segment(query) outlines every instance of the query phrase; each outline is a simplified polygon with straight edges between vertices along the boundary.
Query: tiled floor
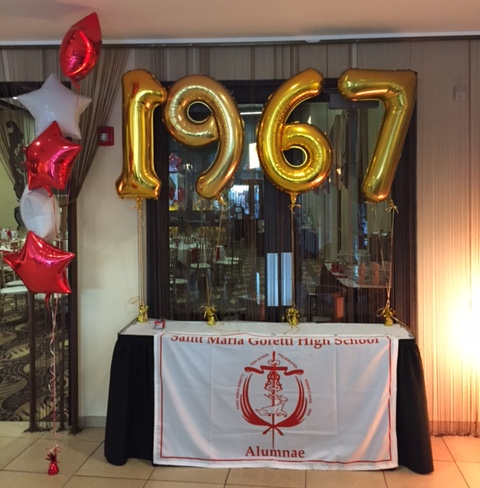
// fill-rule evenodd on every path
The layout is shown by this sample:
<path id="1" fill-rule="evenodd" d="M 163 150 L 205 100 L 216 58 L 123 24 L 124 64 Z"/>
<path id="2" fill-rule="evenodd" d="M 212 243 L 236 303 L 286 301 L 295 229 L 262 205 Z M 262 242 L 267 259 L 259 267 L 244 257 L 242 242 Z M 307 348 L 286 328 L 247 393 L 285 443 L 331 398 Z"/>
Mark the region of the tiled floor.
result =
<path id="1" fill-rule="evenodd" d="M 59 435 L 57 442 L 62 449 L 58 456 L 60 473 L 52 477 L 47 474 L 48 462 L 44 457 L 55 444 L 51 433 L 24 433 L 26 423 L 2 422 L 0 426 L 0 488 L 181 488 L 335 488 L 468 488 L 480 488 L 480 438 L 462 437 L 431 438 L 436 469 L 431 475 L 418 475 L 402 467 L 389 471 L 350 472 L 259 469 L 210 469 L 163 467 L 154 467 L 148 462 L 131 458 L 125 466 L 117 467 L 106 462 L 103 453 L 104 429 L 86 429 L 77 435 Z"/>

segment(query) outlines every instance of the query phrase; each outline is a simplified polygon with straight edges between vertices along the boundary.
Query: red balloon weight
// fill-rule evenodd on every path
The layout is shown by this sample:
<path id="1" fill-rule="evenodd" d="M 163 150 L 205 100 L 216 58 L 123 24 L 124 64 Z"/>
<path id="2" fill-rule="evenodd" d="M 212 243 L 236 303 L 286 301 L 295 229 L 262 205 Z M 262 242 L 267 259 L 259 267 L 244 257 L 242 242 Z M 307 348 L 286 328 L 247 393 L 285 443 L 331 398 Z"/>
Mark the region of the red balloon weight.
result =
<path id="1" fill-rule="evenodd" d="M 98 17 L 96 13 L 92 13 L 69 28 L 63 39 L 60 49 L 60 64 L 64 75 L 71 79 L 76 84 L 88 75 L 95 65 L 97 61 L 101 48 L 101 42 L 102 36 Z"/>
<path id="2" fill-rule="evenodd" d="M 29 230 L 24 246 L 21 251 L 4 254 L 4 261 L 8 263 L 20 277 L 29 291 L 33 293 L 45 293 L 47 298 L 53 293 L 71 293 L 71 291 L 66 274 L 66 269 L 75 256 L 73 253 L 64 251 L 49 244 Z"/>
<path id="3" fill-rule="evenodd" d="M 57 122 L 54 122 L 44 131 L 28 146 L 24 150 L 26 156 L 25 165 L 27 172 L 27 180 L 29 189 L 32 190 L 43 187 L 45 187 L 51 196 L 51 187 L 62 190 L 66 188 L 73 166 L 76 157 L 81 150 L 81 146 L 70 141 L 64 138 Z"/>
<path id="4" fill-rule="evenodd" d="M 53 462 L 50 462 L 48 470 L 48 475 L 55 475 L 59 473 L 59 469 L 57 463 Z"/>

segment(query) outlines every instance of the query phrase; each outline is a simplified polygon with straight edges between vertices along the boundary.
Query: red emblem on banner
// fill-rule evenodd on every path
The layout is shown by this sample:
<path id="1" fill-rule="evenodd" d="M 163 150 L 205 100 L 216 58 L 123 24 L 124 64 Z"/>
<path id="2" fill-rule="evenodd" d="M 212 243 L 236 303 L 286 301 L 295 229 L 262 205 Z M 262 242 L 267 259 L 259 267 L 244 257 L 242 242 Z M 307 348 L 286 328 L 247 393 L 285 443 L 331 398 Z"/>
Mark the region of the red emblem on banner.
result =
<path id="1" fill-rule="evenodd" d="M 300 369 L 289 370 L 287 366 L 281 366 L 281 361 L 276 358 L 276 353 L 272 352 L 272 358 L 267 363 L 255 368 L 251 366 L 245 367 L 245 372 L 250 373 L 245 379 L 242 385 L 239 405 L 243 418 L 250 424 L 267 428 L 261 433 L 265 435 L 271 431 L 272 437 L 272 447 L 275 443 L 275 431 L 283 436 L 282 429 L 294 427 L 302 423 L 306 415 L 308 403 L 304 385 L 299 376 L 303 375 L 304 371 Z M 268 400 L 261 404 L 252 406 L 250 391 L 252 376 L 257 375 L 266 375 L 264 386 L 265 396 Z M 295 378 L 297 393 L 295 407 L 288 409 L 287 402 L 292 400 L 284 391 L 282 383 L 285 379 L 292 376 Z"/>

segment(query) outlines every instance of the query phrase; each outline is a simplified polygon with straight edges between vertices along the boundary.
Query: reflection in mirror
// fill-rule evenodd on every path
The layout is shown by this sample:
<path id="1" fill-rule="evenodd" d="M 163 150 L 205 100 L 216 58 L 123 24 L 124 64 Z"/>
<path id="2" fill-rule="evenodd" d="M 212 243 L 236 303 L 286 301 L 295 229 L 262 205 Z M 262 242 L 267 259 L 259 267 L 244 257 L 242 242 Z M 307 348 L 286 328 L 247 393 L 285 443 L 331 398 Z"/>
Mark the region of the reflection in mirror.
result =
<path id="1" fill-rule="evenodd" d="M 43 428 L 51 428 L 52 416 L 52 396 L 50 392 L 52 354 L 50 346 L 52 316 L 46 304 L 44 294 L 29 294 L 23 283 L 10 267 L 0 258 L 0 370 L 10 379 L 0 389 L 0 420 L 29 421 L 29 430 L 39 430 L 41 424 Z M 36 139 L 34 118 L 15 97 L 39 88 L 41 83 L 0 83 L 0 254 L 21 251 L 27 232 L 20 211 L 19 202 L 27 186 L 24 149 Z M 68 343 L 67 325 L 68 309 L 66 295 L 53 298 L 56 312 L 57 338 L 56 346 L 58 389 L 56 412 L 59 425 L 64 426 L 68 409 Z M 61 219 L 54 245 L 66 250 L 66 195 L 54 190 L 54 195 L 60 207 Z"/>
<path id="2" fill-rule="evenodd" d="M 28 111 L 23 108 L 19 102 L 12 98 L 2 98 L 0 106 L 0 183 L 0 195 L 2 211 L 0 215 L 0 227 L 3 232 L 23 233 L 24 229 L 21 220 L 18 204 L 26 185 L 26 177 L 24 169 L 24 157 L 23 148 L 32 142 L 35 137 L 35 131 L 34 120 Z"/>
<path id="3" fill-rule="evenodd" d="M 361 192 L 361 184 L 374 149 L 384 112 L 383 105 L 376 102 L 350 102 L 333 92 L 328 96 L 301 105 L 290 115 L 290 120 L 311 123 L 326 133 L 332 143 L 333 161 L 330 176 L 321 187 L 300 195 L 294 221 L 295 249 L 291 243 L 289 198 L 264 178 L 256 152 L 256 131 L 264 103 L 238 103 L 245 126 L 245 143 L 241 167 L 224 198 L 228 205 L 224 208 L 215 200 L 202 200 L 195 191 L 195 181 L 214 161 L 217 148 L 215 144 L 202 148 L 187 148 L 168 136 L 169 179 L 169 234 L 170 268 L 168 309 L 162 308 L 162 316 L 179 319 L 201 320 L 206 306 L 215 305 L 220 320 L 281 320 L 284 310 L 292 304 L 292 269 L 294 269 L 296 303 L 303 321 L 324 322 L 382 322 L 377 313 L 385 303 L 391 268 L 391 238 L 392 212 L 387 211 L 387 203 L 367 204 Z M 302 151 L 292 150 L 285 154 L 292 166 L 303 161 Z"/>

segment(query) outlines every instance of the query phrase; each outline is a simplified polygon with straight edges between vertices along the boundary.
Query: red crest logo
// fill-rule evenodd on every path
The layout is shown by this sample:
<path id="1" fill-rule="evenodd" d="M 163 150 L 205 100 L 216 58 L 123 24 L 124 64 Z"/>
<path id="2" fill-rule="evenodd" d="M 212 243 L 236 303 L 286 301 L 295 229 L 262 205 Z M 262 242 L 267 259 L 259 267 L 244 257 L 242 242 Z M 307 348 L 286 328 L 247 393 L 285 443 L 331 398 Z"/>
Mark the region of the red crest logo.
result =
<path id="1" fill-rule="evenodd" d="M 289 366 L 283 366 L 281 361 L 277 357 L 276 352 L 273 352 L 270 360 L 258 367 L 248 366 L 243 369 L 249 374 L 244 378 L 239 388 L 240 392 L 238 405 L 244 419 L 250 424 L 265 428 L 262 434 L 272 433 L 272 446 L 274 446 L 275 432 L 283 436 L 283 429 L 296 426 L 303 422 L 306 414 L 308 403 L 304 384 L 299 377 L 303 375 L 304 371 L 296 368 L 289 370 Z M 250 391 L 252 380 L 258 383 L 259 378 L 255 375 L 263 375 L 265 380 L 263 389 L 267 392 L 263 395 L 268 399 L 261 403 L 257 398 L 256 405 L 252 406 Z M 291 381 L 294 377 L 297 392 L 296 399 L 285 393 L 282 383 L 287 380 Z M 288 408 L 295 403 L 295 407 Z"/>

